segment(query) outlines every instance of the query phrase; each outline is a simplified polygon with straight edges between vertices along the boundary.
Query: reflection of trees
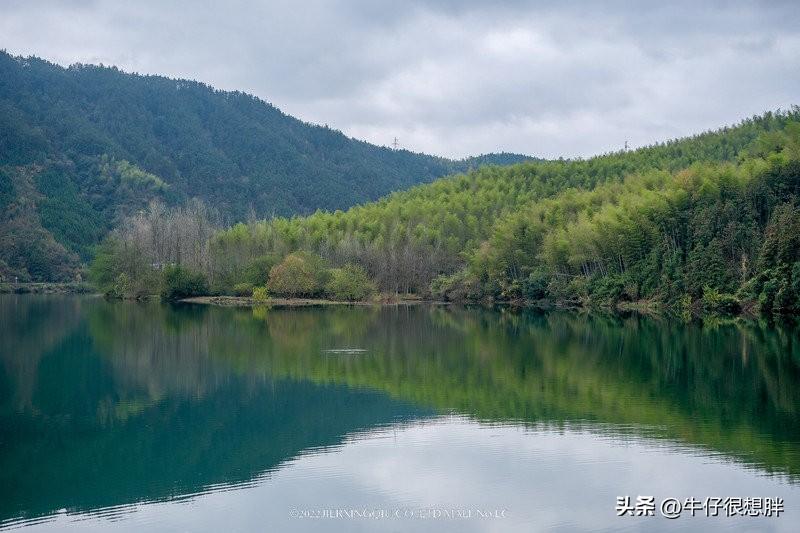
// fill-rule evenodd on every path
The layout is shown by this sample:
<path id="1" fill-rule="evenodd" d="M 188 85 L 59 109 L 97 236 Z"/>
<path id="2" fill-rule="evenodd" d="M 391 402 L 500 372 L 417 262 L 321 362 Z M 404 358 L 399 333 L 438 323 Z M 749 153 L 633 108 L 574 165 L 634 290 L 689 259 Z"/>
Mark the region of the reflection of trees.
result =
<path id="1" fill-rule="evenodd" d="M 224 347 L 214 339 L 237 339 L 236 330 L 253 328 L 234 349 L 246 349 L 252 361 L 259 357 L 259 342 L 267 327 L 247 316 L 222 310 L 218 314 L 203 307 L 174 309 L 165 306 L 96 301 L 80 309 L 89 327 L 55 340 L 36 368 L 31 404 L 18 408 L 6 405 L 6 398 L 0 395 L 0 486 L 14 488 L 0 503 L 0 518 L 43 516 L 63 507 L 73 511 L 193 494 L 212 485 L 246 482 L 310 448 L 340 445 L 344 436 L 378 426 L 432 414 L 374 391 L 354 391 L 343 387 L 288 380 L 275 380 L 257 367 L 232 372 L 227 361 L 211 353 Z M 12 392 L 18 387 L 13 375 L 8 376 Z M 76 311 L 68 306 L 57 313 Z"/>
<path id="2" fill-rule="evenodd" d="M 1 339 L 3 368 L 0 383 L 0 484 L 17 489 L 0 507 L 0 517 L 46 513 L 61 507 L 81 509 L 192 493 L 214 483 L 243 482 L 312 446 L 336 445 L 349 432 L 440 410 L 455 410 L 483 421 L 557 425 L 583 424 L 601 431 L 634 431 L 707 448 L 770 471 L 800 476 L 800 347 L 797 329 L 753 323 L 723 323 L 710 326 L 676 324 L 645 319 L 563 313 L 538 314 L 421 307 L 350 307 L 248 310 L 67 299 L 17 310 L 0 306 L 4 324 L 13 324 Z M 326 349 L 364 348 L 361 355 L 334 355 Z M 390 400 L 388 395 L 426 408 Z M 21 352 L 36 364 L 19 361 Z"/>
<path id="3" fill-rule="evenodd" d="M 345 435 L 428 414 L 374 392 L 288 381 L 265 383 L 259 387 L 231 378 L 203 397 L 191 400 L 168 397 L 110 425 L 90 426 L 59 426 L 42 419 L 26 423 L 3 449 L 0 458 L 0 484 L 13 488 L 0 503 L 0 520 L 18 516 L 34 517 L 51 513 L 60 508 L 79 511 L 194 494 L 216 484 L 238 484 L 270 471 L 307 449 L 340 445 Z"/>
<path id="4" fill-rule="evenodd" d="M 242 317 L 228 335 L 214 335 L 214 357 L 227 359 L 240 372 L 266 374 L 377 389 L 418 404 L 456 410 L 482 420 L 561 424 L 591 421 L 628 427 L 645 425 L 658 430 L 661 436 L 735 455 L 748 462 L 794 474 L 800 473 L 796 442 L 800 433 L 797 410 L 800 403 L 800 359 L 796 356 L 798 332 L 790 328 L 769 329 L 755 323 L 719 324 L 709 327 L 641 319 L 559 313 L 541 314 L 399 307 L 376 310 L 359 308 L 275 310 L 247 325 Z M 362 347 L 369 352 L 357 357 L 333 357 L 322 352 L 327 348 Z"/>
<path id="5" fill-rule="evenodd" d="M 168 395 L 181 395 L 187 397 L 201 397 L 230 373 L 222 368 L 209 355 L 209 346 L 213 331 L 205 325 L 204 316 L 206 309 L 202 307 L 187 308 L 177 312 L 169 306 L 153 303 L 111 302 L 95 305 L 88 317 L 93 341 L 112 369 L 118 385 L 117 390 L 140 391 L 152 400 Z"/>
<path id="6" fill-rule="evenodd" d="M 18 411 L 34 409 L 32 397 L 36 384 L 39 363 L 42 357 L 56 345 L 78 325 L 84 298 L 56 296 L 24 295 L 0 295 L 0 363 L 13 387 L 3 387 L 0 376 L 0 399 L 3 394 L 2 390 L 14 391 L 13 408 Z"/>
<path id="7" fill-rule="evenodd" d="M 200 398 L 222 386 L 234 375 L 255 387 L 277 377 L 376 389 L 423 406 L 453 409 L 482 420 L 556 424 L 592 421 L 629 426 L 662 426 L 665 437 L 706 446 L 772 468 L 800 473 L 798 453 L 792 443 L 799 439 L 800 353 L 797 329 L 755 323 L 721 323 L 708 326 L 677 324 L 633 317 L 556 313 L 545 314 L 399 306 L 247 310 L 95 301 L 89 314 L 92 340 L 114 375 L 113 390 L 95 406 L 97 416 L 105 420 L 127 419 L 164 397 Z M 325 349 L 366 348 L 368 353 L 356 356 L 330 355 Z M 25 379 L 13 378 L 22 390 L 36 375 L 30 371 Z M 58 316 L 73 319 L 81 310 L 69 307 Z M 42 310 L 42 317 L 51 316 L 59 331 L 59 317 Z M 34 344 L 15 349 L 36 352 Z"/>
<path id="8" fill-rule="evenodd" d="M 800 359 L 795 328 L 769 328 L 756 323 L 720 324 L 709 327 L 660 322 L 647 319 L 559 313 L 541 314 L 400 307 L 390 308 L 273 309 L 255 319 L 247 310 L 209 312 L 202 325 L 210 330 L 210 352 L 216 360 L 225 360 L 240 373 L 269 375 L 372 388 L 424 405 L 456 410 L 484 420 L 558 423 L 592 421 L 622 425 L 661 426 L 667 437 L 712 448 L 770 468 L 800 473 L 795 443 L 799 433 L 797 411 L 800 400 Z M 355 357 L 326 355 L 325 348 L 364 347 L 369 353 Z"/>
<path id="9" fill-rule="evenodd" d="M 714 448 L 768 468 L 799 473 L 795 445 L 798 435 L 797 408 L 800 402 L 796 329 L 766 327 L 757 323 L 719 324 L 708 327 L 660 322 L 647 319 L 559 313 L 542 314 L 404 307 L 392 308 L 351 308 L 271 309 L 260 313 L 228 309 L 170 311 L 159 307 L 165 327 L 154 324 L 138 332 L 148 341 L 131 339 L 108 345 L 115 361 L 127 352 L 138 366 L 152 359 L 157 350 L 175 352 L 172 362 L 184 361 L 181 372 L 151 368 L 142 376 L 181 375 L 184 383 L 201 366 L 232 369 L 243 376 L 285 377 L 376 389 L 422 405 L 456 410 L 484 420 L 558 424 L 591 421 L 628 426 L 659 426 L 667 438 Z M 358 356 L 332 356 L 324 351 L 333 348 L 366 348 L 368 353 Z M 195 373 L 207 380 L 210 373 L 207 369 Z M 129 347 L 139 345 L 141 353 L 137 356 Z M 170 346 L 167 351 L 152 344 Z M 102 328 L 113 332 L 117 325 Z"/>

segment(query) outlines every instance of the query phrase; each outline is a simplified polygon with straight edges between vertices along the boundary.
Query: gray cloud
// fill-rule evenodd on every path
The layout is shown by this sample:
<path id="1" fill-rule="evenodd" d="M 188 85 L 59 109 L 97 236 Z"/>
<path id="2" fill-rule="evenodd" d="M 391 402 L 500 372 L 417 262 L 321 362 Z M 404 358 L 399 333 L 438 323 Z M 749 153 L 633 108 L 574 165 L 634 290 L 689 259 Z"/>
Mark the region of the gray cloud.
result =
<path id="1" fill-rule="evenodd" d="M 635 146 L 720 126 L 763 111 L 800 103 L 800 10 L 791 2 L 588 2 L 368 1 L 199 1 L 15 0 L 6 1 L 0 21 L 1 45 L 13 53 L 37 55 L 65 65 L 75 62 L 114 64 L 125 70 L 197 79 L 221 88 L 248 91 L 307 121 L 329 124 L 352 136 L 387 145 L 395 135 L 409 149 L 453 156 L 505 150 L 547 156 L 584 156 L 620 148 L 626 139 Z"/>

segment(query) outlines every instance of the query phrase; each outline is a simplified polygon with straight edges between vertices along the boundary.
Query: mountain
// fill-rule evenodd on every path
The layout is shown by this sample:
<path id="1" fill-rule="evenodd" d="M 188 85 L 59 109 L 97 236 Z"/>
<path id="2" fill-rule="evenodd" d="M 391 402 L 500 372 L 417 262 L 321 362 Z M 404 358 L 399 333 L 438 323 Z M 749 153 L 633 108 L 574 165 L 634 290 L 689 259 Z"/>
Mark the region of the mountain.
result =
<path id="1" fill-rule="evenodd" d="M 23 279 L 52 280 L 72 278 L 81 262 L 90 258 L 92 248 L 117 222 L 158 198 L 168 205 L 179 205 L 196 196 L 215 208 L 228 223 L 249 218 L 313 213 L 316 209 L 336 210 L 379 198 L 387 193 L 487 164 L 509 164 L 532 158 L 515 154 L 490 154 L 458 161 L 374 145 L 347 137 L 339 131 L 299 121 L 253 95 L 218 90 L 199 82 L 125 73 L 113 67 L 75 64 L 67 69 L 35 57 L 16 57 L 0 51 L 0 276 L 18 275 Z"/>

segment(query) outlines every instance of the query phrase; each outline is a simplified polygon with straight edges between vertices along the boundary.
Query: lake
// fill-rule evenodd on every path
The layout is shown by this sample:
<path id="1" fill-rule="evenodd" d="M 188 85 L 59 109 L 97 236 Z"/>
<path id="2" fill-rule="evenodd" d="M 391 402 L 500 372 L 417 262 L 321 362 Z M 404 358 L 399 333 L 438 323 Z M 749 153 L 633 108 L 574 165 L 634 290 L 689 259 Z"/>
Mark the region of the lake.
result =
<path id="1" fill-rule="evenodd" d="M 0 527 L 36 531 L 460 531 L 702 530 L 797 531 L 800 520 L 800 330 L 794 326 L 755 321 L 691 324 L 633 316 L 416 306 L 255 309 L 106 301 L 97 297 L 0 294 Z"/>

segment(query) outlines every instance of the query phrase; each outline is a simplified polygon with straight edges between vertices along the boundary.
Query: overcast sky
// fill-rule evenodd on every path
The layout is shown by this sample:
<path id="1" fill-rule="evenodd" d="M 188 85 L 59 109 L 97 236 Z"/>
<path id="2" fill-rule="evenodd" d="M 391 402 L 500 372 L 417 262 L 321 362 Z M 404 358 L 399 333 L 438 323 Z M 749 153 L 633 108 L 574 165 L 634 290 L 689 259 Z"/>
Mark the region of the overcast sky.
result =
<path id="1" fill-rule="evenodd" d="M 370 0 L 335 1 L 149 0 L 1 0 L 0 46 L 13 54 L 36 55 L 66 66 L 74 62 L 114 64 L 125 70 L 196 79 L 220 88 L 249 92 L 308 122 L 325 123 L 352 136 L 387 146 L 396 135 L 404 148 L 455 157 L 495 151 L 510 151 L 549 157 L 585 156 L 621 148 L 626 139 L 632 147 L 717 127 L 766 110 L 800 103 L 800 9 L 797 2 L 682 2 L 678 0 L 651 2 L 578 2 Z"/>

